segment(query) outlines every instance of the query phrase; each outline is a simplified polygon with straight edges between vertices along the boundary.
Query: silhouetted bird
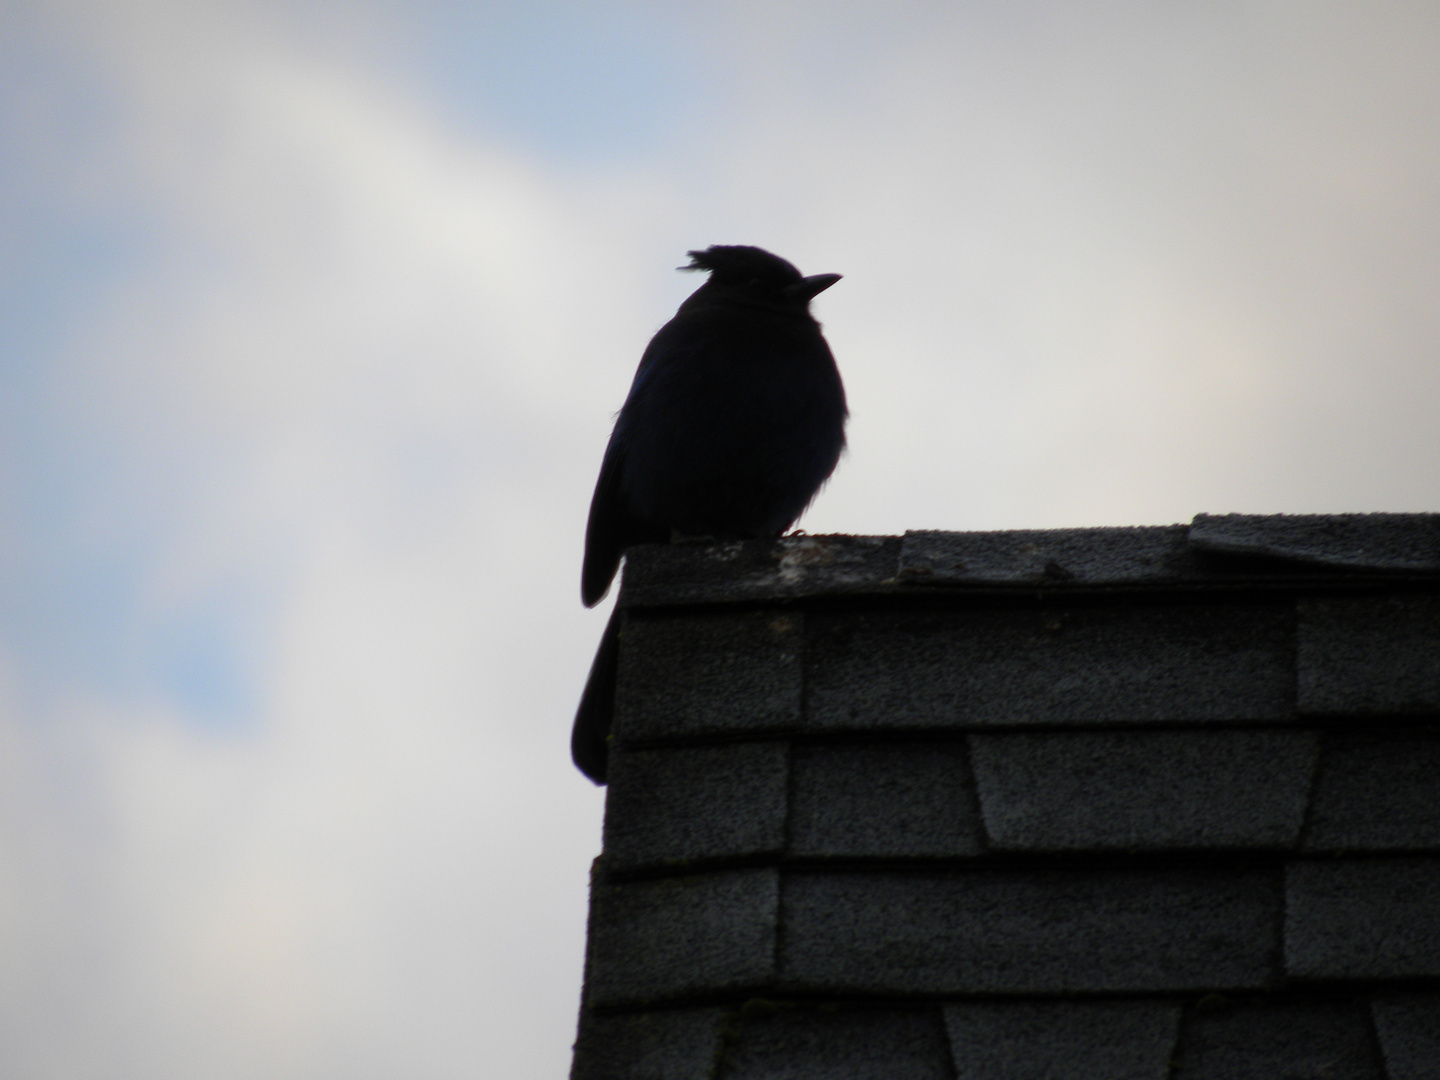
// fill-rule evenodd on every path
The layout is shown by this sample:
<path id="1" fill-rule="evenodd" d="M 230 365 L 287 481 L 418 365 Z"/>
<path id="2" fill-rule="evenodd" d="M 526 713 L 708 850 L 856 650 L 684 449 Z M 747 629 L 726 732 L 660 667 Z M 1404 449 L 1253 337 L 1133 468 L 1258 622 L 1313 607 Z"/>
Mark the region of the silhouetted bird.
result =
<path id="1" fill-rule="evenodd" d="M 753 246 L 714 246 L 689 253 L 692 263 L 680 269 L 710 271 L 710 279 L 681 304 L 674 318 L 658 331 L 646 349 L 607 446 L 589 513 L 582 576 L 582 601 L 592 607 L 606 594 L 627 546 L 689 537 L 733 540 L 780 536 L 799 517 L 834 468 L 845 445 L 846 404 L 842 383 L 831 352 L 808 308 L 811 299 L 840 279 L 835 273 L 804 277 L 787 261 Z M 571 753 L 578 768 L 598 784 L 606 779 L 619 643 L 618 613 L 611 615 L 575 718 Z"/>

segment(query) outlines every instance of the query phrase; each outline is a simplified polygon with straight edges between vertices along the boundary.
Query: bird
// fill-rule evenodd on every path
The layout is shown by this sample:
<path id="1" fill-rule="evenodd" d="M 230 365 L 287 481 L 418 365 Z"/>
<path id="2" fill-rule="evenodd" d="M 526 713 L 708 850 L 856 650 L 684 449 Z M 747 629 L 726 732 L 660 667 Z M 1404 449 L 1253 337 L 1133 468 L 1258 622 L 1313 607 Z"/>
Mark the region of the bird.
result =
<path id="1" fill-rule="evenodd" d="M 813 298 L 840 280 L 838 273 L 804 276 L 788 261 L 754 245 L 716 245 L 687 252 L 691 262 L 680 270 L 708 272 L 708 277 L 654 336 L 644 352 L 606 447 L 588 516 L 582 570 L 582 601 L 591 608 L 606 595 L 627 547 L 699 538 L 722 541 L 780 537 L 794 524 L 832 474 L 846 446 L 847 399 L 835 360 L 809 305 Z M 578 769 L 598 785 L 606 782 L 619 650 L 618 608 L 611 616 L 591 668 L 572 730 L 572 757 Z"/>

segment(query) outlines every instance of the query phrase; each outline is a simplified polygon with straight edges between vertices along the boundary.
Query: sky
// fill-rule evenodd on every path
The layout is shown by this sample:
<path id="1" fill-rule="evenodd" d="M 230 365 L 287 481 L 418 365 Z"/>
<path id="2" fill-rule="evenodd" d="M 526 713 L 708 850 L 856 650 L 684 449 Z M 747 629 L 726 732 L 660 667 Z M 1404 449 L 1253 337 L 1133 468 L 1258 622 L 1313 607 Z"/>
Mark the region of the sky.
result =
<path id="1" fill-rule="evenodd" d="M 697 281 L 674 271 L 690 247 L 749 242 L 844 280 L 814 303 L 847 380 L 850 452 L 801 524 L 810 533 L 1168 524 L 1200 513 L 1440 511 L 1440 9 L 1424 3 L 721 3 L 240 0 L 10 1 L 0 11 L 0 1073 L 18 1080 L 553 1078 L 567 1072 L 581 980 L 589 863 L 599 850 L 603 796 L 568 764 L 568 725 L 607 612 L 578 602 L 584 515 L 609 428 L 645 343 Z"/>

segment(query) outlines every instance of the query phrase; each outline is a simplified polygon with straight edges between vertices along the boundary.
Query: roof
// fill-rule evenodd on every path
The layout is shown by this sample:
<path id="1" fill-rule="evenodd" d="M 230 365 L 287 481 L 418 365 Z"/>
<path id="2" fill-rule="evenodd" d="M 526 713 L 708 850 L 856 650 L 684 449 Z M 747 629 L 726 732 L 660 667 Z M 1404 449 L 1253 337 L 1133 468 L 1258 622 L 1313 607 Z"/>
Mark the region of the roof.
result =
<path id="1" fill-rule="evenodd" d="M 1189 526 L 974 533 L 913 532 L 901 537 L 794 537 L 766 543 L 637 547 L 626 558 L 617 718 L 602 856 L 595 876 L 576 1077 L 1077 1077 L 1225 1078 L 1315 1075 L 1417 1080 L 1440 1059 L 1440 515 L 1200 516 Z"/>
<path id="2" fill-rule="evenodd" d="M 1440 514 L 1244 515 L 1198 515 L 1188 525 L 967 532 L 911 531 L 902 536 L 790 536 L 777 541 L 653 545 L 631 549 L 620 603 L 637 607 L 846 595 L 912 595 L 928 586 L 985 588 L 1073 586 L 1096 589 L 1294 586 L 1308 576 L 1323 584 L 1380 576 L 1424 580 L 1440 575 Z"/>

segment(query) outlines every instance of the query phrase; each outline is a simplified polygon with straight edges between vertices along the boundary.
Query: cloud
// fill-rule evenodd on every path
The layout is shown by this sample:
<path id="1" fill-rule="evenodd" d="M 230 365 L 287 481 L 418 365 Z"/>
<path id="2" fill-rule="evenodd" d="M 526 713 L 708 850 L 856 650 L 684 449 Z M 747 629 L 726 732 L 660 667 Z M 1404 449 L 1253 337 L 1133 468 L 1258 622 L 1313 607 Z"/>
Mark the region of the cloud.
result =
<path id="1" fill-rule="evenodd" d="M 722 214 L 754 222 L 800 261 L 847 271 L 847 280 L 820 303 L 854 398 L 853 453 L 811 521 L 820 528 L 995 527 L 1181 521 L 1203 506 L 1260 511 L 1416 509 L 1436 503 L 1433 426 L 1435 319 L 1422 300 L 1440 247 L 1434 211 L 1440 151 L 1427 133 L 1440 118 L 1440 89 L 1425 56 L 1440 32 L 1428 12 L 1325 7 L 1298 20 L 1281 4 L 1202 13 L 1162 7 L 979 4 L 944 13 L 929 5 L 910 10 L 912 33 L 884 32 L 825 95 L 791 90 L 812 80 L 804 64 L 773 62 L 786 48 L 758 46 L 756 99 L 779 98 L 727 141 L 709 191 Z M 764 39 L 758 13 L 735 31 L 736 42 Z"/>
<path id="2" fill-rule="evenodd" d="M 28 883 L 0 923 L 11 968 L 7 1074 L 37 1076 L 474 1075 L 550 1076 L 564 1070 L 577 1002 L 589 860 L 597 847 L 598 795 L 566 767 L 567 724 L 596 627 L 574 617 L 578 521 L 588 477 L 566 478 L 571 462 L 603 445 L 605 415 L 567 357 L 623 340 L 622 370 L 648 327 L 635 324 L 626 254 L 605 251 L 605 228 L 576 229 L 573 199 L 511 152 L 453 139 L 412 99 L 329 57 L 301 55 L 242 9 L 157 6 L 116 21 L 90 10 L 72 38 L 112 80 L 120 126 L 105 149 L 114 199 L 150 204 L 155 255 L 132 266 L 34 394 L 55 420 L 50 451 L 85 478 L 55 512 L 72 524 L 56 557 L 45 560 L 41 535 L 21 535 L 11 564 L 25 572 L 46 561 L 49 589 L 87 574 L 72 616 L 101 622 L 96 650 L 79 656 L 65 639 L 31 645 L 71 654 L 49 674 L 29 670 L 6 710 L 16 775 L 3 838 L 7 878 Z M 215 727 L 195 699 L 219 693 L 253 698 L 247 723 Z M 120 656 L 114 680 L 96 671 L 96 655 Z"/>

